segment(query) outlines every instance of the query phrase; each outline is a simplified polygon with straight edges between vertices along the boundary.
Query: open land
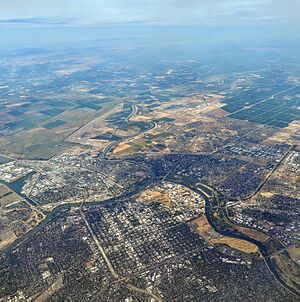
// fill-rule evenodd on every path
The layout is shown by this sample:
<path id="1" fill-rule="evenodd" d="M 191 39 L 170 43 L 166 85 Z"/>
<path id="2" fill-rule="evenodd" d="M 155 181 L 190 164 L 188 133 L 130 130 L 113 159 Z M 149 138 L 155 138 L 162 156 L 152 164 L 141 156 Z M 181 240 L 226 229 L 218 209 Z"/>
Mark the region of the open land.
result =
<path id="1" fill-rule="evenodd" d="M 291 56 L 287 65 L 285 53 L 277 53 L 276 63 L 258 58 L 249 50 L 246 61 L 230 57 L 231 66 L 215 64 L 214 60 L 191 59 L 192 53 L 178 59 L 156 57 L 153 64 L 146 65 L 143 51 L 137 46 L 133 60 L 132 49 L 112 47 L 91 49 L 55 52 L 50 51 L 40 55 L 29 51 L 21 57 L 12 54 L 0 62 L 0 217 L 0 301 L 258 301 L 298 301 L 300 290 L 299 184 L 300 168 L 300 76 Z"/>

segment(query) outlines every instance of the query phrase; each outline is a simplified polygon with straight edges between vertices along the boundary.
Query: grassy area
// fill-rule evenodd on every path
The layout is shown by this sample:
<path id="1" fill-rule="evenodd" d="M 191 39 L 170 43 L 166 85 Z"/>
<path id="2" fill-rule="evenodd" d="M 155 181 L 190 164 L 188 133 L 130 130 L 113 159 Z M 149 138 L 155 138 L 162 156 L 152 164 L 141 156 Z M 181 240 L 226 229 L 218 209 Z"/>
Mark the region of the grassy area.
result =
<path id="1" fill-rule="evenodd" d="M 48 129 L 41 128 L 30 131 L 24 134 L 18 134 L 10 137 L 10 143 L 0 148 L 12 156 L 17 157 L 21 156 L 26 159 L 47 159 L 73 145 L 74 144 L 68 143 L 63 141 L 65 137 L 69 132 L 64 132 L 56 133 Z"/>
<path id="2" fill-rule="evenodd" d="M 282 275 L 289 285 L 295 288 L 299 289 L 300 287 L 300 265 L 296 262 L 291 259 L 289 254 L 287 254 L 289 253 L 285 251 L 283 252 L 272 257 L 272 258 L 275 262 Z"/>
<path id="3" fill-rule="evenodd" d="M 54 121 L 49 123 L 43 126 L 44 128 L 48 129 L 52 129 L 60 126 L 66 124 L 66 122 L 61 120 L 56 120 Z"/>

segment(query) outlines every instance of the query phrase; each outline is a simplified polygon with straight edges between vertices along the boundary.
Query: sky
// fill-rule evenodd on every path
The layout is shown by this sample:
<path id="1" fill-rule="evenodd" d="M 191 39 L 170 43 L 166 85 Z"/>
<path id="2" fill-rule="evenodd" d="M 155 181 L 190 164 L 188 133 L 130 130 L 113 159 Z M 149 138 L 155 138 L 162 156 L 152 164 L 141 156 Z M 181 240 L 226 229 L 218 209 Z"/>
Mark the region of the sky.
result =
<path id="1" fill-rule="evenodd" d="M 49 0 L 45 1 L 41 0 L 0 0 L 0 27 L 7 27 L 29 26 L 39 27 L 65 25 L 87 25 L 92 26 L 128 24 L 185 25 L 206 25 L 210 26 L 253 25 L 260 23 L 289 24 L 293 26 L 300 27 L 300 0 Z"/>

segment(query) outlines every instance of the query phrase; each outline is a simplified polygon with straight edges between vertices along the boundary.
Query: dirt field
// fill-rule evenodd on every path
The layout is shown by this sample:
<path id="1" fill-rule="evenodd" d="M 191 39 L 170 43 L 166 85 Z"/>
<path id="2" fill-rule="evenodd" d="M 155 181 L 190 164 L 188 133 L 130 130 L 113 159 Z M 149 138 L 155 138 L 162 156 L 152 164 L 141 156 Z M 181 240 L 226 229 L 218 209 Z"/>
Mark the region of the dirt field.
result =
<path id="1" fill-rule="evenodd" d="M 272 136 L 266 140 L 266 143 L 270 142 L 273 143 L 278 143 L 295 144 L 296 140 L 292 137 L 295 135 L 300 132 L 300 121 L 293 121 L 293 122 L 289 124 L 289 126 L 277 132 Z M 297 144 L 299 148 L 300 146 L 300 142 L 298 140 Z"/>
<path id="2" fill-rule="evenodd" d="M 4 207 L 14 202 L 17 202 L 21 200 L 22 198 L 12 191 L 6 186 L 2 184 L 0 184 L 0 208 Z"/>
<path id="3" fill-rule="evenodd" d="M 159 202 L 169 207 L 171 206 L 171 200 L 169 196 L 168 192 L 165 192 L 157 191 L 154 189 L 148 189 L 141 193 L 138 199 L 138 201 L 145 202 L 152 202 L 154 201 Z"/>
<path id="4" fill-rule="evenodd" d="M 266 235 L 265 233 L 254 230 L 244 227 L 236 227 L 236 229 L 242 233 L 251 237 L 254 239 L 259 241 L 263 243 L 270 239 L 270 236 Z"/>
<path id="5" fill-rule="evenodd" d="M 300 247 L 292 247 L 288 249 L 288 252 L 291 258 L 295 261 L 299 263 L 300 263 Z"/>
<path id="6" fill-rule="evenodd" d="M 181 151 L 188 145 L 190 145 L 194 137 L 189 137 L 189 132 L 194 128 L 188 126 L 201 121 L 202 125 L 201 128 L 206 127 L 210 129 L 211 125 L 209 121 L 213 122 L 215 120 L 205 115 L 210 112 L 218 110 L 221 112 L 221 106 L 220 99 L 223 97 L 220 95 L 206 93 L 208 94 L 201 94 L 197 96 L 174 99 L 153 109 L 149 111 L 146 106 L 136 115 L 132 117 L 131 121 L 152 121 L 157 123 L 157 127 L 146 132 L 127 141 L 121 143 L 114 149 L 113 153 L 118 155 L 131 154 L 138 152 L 154 152 L 165 153 Z M 200 138 L 196 148 L 194 146 L 192 151 L 199 151 L 196 149 L 205 149 L 202 144 L 203 140 Z"/>
<path id="7" fill-rule="evenodd" d="M 282 253 L 283 254 L 276 254 L 276 255 L 272 257 L 275 261 L 282 274 L 289 284 L 293 287 L 298 287 L 298 289 L 300 285 L 299 274 L 299 264 L 293 261 L 286 255 Z"/>
<path id="8" fill-rule="evenodd" d="M 242 251 L 246 253 L 256 253 L 259 251 L 258 247 L 254 244 L 250 243 L 246 241 L 235 238 L 225 236 L 220 239 L 212 239 L 211 242 L 215 244 L 224 244 L 229 246 L 235 249 Z"/>
<path id="9" fill-rule="evenodd" d="M 230 247 L 243 252 L 248 253 L 257 253 L 259 250 L 257 246 L 244 240 L 239 239 L 221 235 L 215 231 L 214 230 L 210 225 L 207 220 L 205 216 L 202 217 L 197 219 L 193 222 L 193 224 L 197 232 L 205 239 L 211 243 L 216 245 L 221 244 L 230 246 Z"/>

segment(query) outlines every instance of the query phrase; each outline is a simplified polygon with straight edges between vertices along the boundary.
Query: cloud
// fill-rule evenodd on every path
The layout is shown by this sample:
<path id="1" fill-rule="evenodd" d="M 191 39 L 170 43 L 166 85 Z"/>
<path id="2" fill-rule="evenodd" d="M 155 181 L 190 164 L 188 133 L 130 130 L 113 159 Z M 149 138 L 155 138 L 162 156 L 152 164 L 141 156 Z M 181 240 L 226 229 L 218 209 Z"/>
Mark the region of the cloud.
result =
<path id="1" fill-rule="evenodd" d="M 0 19 L 2 23 L 6 20 L 12 20 L 5 23 L 14 24 L 18 24 L 25 20 L 24 24 L 49 24 L 47 25 L 57 24 L 55 20 L 65 20 L 65 23 L 89 24 L 94 25 L 128 23 L 139 23 L 139 22 L 155 24 L 178 24 L 207 25 L 254 24 L 257 22 L 292 22 L 298 24 L 300 23 L 300 0 L 242 0 L 83 0 L 48 0 L 47 2 L 38 0 L 0 0 Z"/>

